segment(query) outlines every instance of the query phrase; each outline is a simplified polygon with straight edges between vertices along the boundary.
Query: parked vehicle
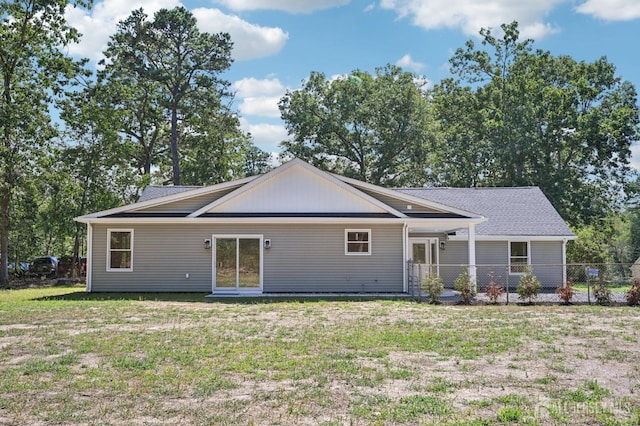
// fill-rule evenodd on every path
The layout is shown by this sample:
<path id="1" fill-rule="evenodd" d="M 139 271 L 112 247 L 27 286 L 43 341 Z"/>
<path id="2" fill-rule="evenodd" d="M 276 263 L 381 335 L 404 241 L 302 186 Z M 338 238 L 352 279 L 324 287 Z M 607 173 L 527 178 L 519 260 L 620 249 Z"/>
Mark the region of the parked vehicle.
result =
<path id="1" fill-rule="evenodd" d="M 40 276 L 53 277 L 57 276 L 58 260 L 55 256 L 44 256 L 36 258 L 31 262 L 28 275 L 35 276 Z"/>
<path id="2" fill-rule="evenodd" d="M 74 276 L 72 268 L 75 266 L 77 272 L 78 273 L 74 275 L 81 277 L 86 276 L 87 266 L 87 261 L 86 257 L 63 256 L 59 259 L 58 266 L 58 276 L 63 277 L 70 277 Z"/>
<path id="3" fill-rule="evenodd" d="M 22 277 L 26 275 L 28 273 L 30 264 L 27 262 L 20 262 L 16 263 L 12 263 L 8 264 L 8 274 L 13 277 Z"/>

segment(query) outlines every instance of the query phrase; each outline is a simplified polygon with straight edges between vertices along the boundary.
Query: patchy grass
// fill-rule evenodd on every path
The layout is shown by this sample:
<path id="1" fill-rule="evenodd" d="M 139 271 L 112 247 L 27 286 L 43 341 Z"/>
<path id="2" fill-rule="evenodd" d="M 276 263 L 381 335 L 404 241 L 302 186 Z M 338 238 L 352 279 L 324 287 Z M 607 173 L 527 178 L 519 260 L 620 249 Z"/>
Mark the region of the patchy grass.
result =
<path id="1" fill-rule="evenodd" d="M 79 288 L 53 288 L 0 291 L 0 424 L 395 424 L 601 424 L 632 425 L 639 424 L 640 360 L 640 312 L 637 308 L 586 306 L 438 306 L 391 300 L 330 301 L 222 300 L 206 303 L 202 294 L 86 294 Z"/>

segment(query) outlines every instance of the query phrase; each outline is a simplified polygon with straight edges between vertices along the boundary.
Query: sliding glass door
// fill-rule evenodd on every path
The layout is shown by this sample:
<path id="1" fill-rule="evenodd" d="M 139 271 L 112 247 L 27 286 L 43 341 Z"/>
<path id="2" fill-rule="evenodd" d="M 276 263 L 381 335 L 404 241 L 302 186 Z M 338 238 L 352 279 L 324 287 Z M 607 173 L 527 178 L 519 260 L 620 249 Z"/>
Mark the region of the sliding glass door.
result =
<path id="1" fill-rule="evenodd" d="M 213 238 L 215 242 L 213 255 L 214 259 L 214 289 L 219 290 L 262 290 L 262 236 L 215 236 L 214 234 Z"/>

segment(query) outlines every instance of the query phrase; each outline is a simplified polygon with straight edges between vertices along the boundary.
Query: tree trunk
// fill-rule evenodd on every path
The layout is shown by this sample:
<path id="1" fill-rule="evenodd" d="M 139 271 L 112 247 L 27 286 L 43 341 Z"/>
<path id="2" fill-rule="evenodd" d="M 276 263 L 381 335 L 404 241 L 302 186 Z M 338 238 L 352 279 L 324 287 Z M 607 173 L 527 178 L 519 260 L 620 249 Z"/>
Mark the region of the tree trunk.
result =
<path id="1" fill-rule="evenodd" d="M 171 116 L 171 150 L 172 158 L 173 180 L 173 185 L 180 185 L 180 173 L 178 151 L 178 126 L 177 105 L 172 105 Z"/>
<path id="2" fill-rule="evenodd" d="M 7 288 L 9 284 L 8 277 L 8 244 L 9 222 L 9 215 L 10 195 L 9 182 L 5 182 L 8 180 L 5 176 L 5 180 L 4 184 L 0 190 L 0 214 L 1 218 L 0 241 L 0 288 Z"/>

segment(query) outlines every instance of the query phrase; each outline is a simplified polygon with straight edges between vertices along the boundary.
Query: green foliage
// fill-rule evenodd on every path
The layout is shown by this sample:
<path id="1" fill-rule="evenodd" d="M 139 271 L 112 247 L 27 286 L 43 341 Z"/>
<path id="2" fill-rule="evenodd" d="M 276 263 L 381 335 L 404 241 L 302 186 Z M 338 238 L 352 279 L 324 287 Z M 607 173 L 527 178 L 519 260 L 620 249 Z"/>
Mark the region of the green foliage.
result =
<path id="1" fill-rule="evenodd" d="M 472 299 L 476 294 L 476 284 L 471 278 L 469 274 L 466 266 L 462 268 L 462 273 L 458 276 L 454 282 L 454 289 L 459 292 L 462 299 L 462 304 L 470 304 Z"/>
<path id="2" fill-rule="evenodd" d="M 456 51 L 450 61 L 455 78 L 445 80 L 434 88 L 433 100 L 434 110 L 443 130 L 430 165 L 435 183 L 452 186 L 539 186 L 563 217 L 574 226 L 591 223 L 612 211 L 617 211 L 627 189 L 630 175 L 629 160 L 631 142 L 638 139 L 639 116 L 635 87 L 615 75 L 615 67 L 602 57 L 592 63 L 578 62 L 567 56 L 554 56 L 542 50 L 532 51 L 532 40 L 520 41 L 517 22 L 501 26 L 503 37 L 495 37 L 490 30 L 481 29 L 482 47 L 471 41 Z"/>
<path id="3" fill-rule="evenodd" d="M 527 267 L 524 272 L 519 281 L 516 290 L 520 299 L 526 301 L 530 303 L 537 297 L 541 290 L 541 283 L 533 273 L 530 267 Z"/>
<path id="4" fill-rule="evenodd" d="M 435 129 L 427 93 L 423 82 L 414 75 L 395 66 L 388 66 L 376 69 L 375 75 L 355 70 L 351 77 L 331 81 L 322 73 L 312 72 L 302 89 L 285 93 L 279 104 L 281 115 L 292 138 L 281 143 L 284 155 L 298 157 L 322 169 L 343 174 L 363 181 L 386 186 L 417 185 L 425 182 L 424 162 L 429 157 L 435 134 Z"/>
<path id="5" fill-rule="evenodd" d="M 191 123 L 200 120 L 199 134 L 212 137 L 219 128 L 215 128 L 217 115 L 226 113 L 220 100 L 227 94 L 228 83 L 218 76 L 230 66 L 232 44 L 228 33 L 211 34 L 199 32 L 194 15 L 183 6 L 172 9 L 162 9 L 155 13 L 153 21 L 149 21 L 142 9 L 135 10 L 130 17 L 118 24 L 117 33 L 112 37 L 105 55 L 113 62 L 111 75 L 117 77 L 121 76 L 142 82 L 142 89 L 151 89 L 152 102 L 165 109 L 168 122 L 173 184 L 180 185 L 180 156 L 178 141 L 183 139 L 186 128 L 180 126 L 181 122 Z M 156 108 L 154 118 L 160 118 Z M 236 130 L 238 126 L 235 122 L 231 130 Z"/>
<path id="6" fill-rule="evenodd" d="M 444 287 L 442 278 L 433 273 L 430 273 L 423 278 L 421 285 L 422 289 L 427 292 L 431 303 L 438 303 L 440 297 L 444 291 Z"/>
<path id="7" fill-rule="evenodd" d="M 628 234 L 629 238 L 629 249 L 631 260 L 629 261 L 633 262 L 640 257 L 640 207 L 634 205 L 628 212 L 629 226 L 629 230 Z M 636 187 L 640 185 L 640 179 L 639 177 L 636 183 Z M 636 198 L 639 194 L 637 187 L 636 189 Z"/>
<path id="8" fill-rule="evenodd" d="M 523 418 L 523 414 L 520 408 L 514 407 L 505 407 L 498 410 L 497 415 L 497 419 L 502 422 L 507 423 L 514 422 L 518 422 Z"/>
<path id="9" fill-rule="evenodd" d="M 626 294 L 626 298 L 628 305 L 632 306 L 636 306 L 640 305 L 640 280 L 635 279 Z"/>
<path id="10" fill-rule="evenodd" d="M 65 22 L 65 10 L 68 5 L 86 6 L 91 2 L 62 0 L 48 1 L 19 1 L 1 0 L 0 5 L 0 14 L 4 18 L 0 30 L 1 45 L 0 52 L 0 74 L 3 78 L 0 93 L 0 197 L 0 289 L 8 284 L 7 264 L 9 251 L 9 234 L 11 230 L 11 214 L 14 209 L 12 196 L 32 172 L 32 166 L 56 134 L 56 128 L 52 125 L 49 110 L 50 104 L 64 95 L 64 88 L 70 84 L 70 80 L 82 72 L 83 62 L 74 62 L 64 51 L 65 47 L 79 40 L 79 33 Z"/>

